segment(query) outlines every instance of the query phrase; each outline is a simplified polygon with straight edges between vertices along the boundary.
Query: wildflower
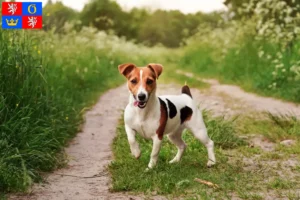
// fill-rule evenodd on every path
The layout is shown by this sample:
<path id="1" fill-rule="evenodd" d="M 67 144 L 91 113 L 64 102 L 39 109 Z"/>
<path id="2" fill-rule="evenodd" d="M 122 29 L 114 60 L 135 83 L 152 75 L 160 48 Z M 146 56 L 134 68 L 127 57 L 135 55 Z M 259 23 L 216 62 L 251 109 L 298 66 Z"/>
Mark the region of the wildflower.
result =
<path id="1" fill-rule="evenodd" d="M 283 56 L 282 56 L 281 52 L 277 52 L 276 54 L 280 60 L 281 59 L 282 59 Z"/>
<path id="2" fill-rule="evenodd" d="M 20 106 L 18 105 L 20 104 L 16 104 L 16 107 Z"/>
<path id="3" fill-rule="evenodd" d="M 70 118 L 66 117 L 66 121 L 67 120 Z"/>
<path id="4" fill-rule="evenodd" d="M 264 55 L 264 51 L 260 51 L 258 54 L 258 55 L 260 58 Z"/>
<path id="5" fill-rule="evenodd" d="M 281 68 L 285 66 L 281 63 L 282 64 L 278 64 L 274 67 L 277 68 Z"/>
<path id="6" fill-rule="evenodd" d="M 41 52 L 42 51 L 38 50 L 38 54 L 41 54 Z"/>
<path id="7" fill-rule="evenodd" d="M 50 13 L 47 13 L 46 16 L 50 16 Z"/>

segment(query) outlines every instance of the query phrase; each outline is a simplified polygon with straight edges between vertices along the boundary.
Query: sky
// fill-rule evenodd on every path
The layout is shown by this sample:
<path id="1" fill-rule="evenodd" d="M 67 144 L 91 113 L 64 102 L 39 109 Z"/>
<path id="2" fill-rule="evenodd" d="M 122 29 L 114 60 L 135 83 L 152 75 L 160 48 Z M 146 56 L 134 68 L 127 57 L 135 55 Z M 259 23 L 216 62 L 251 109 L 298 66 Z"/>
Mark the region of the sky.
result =
<path id="1" fill-rule="evenodd" d="M 194 13 L 198 11 L 206 12 L 210 12 L 212 11 L 226 9 L 226 7 L 221 3 L 225 0 L 115 0 L 126 10 L 128 10 L 134 7 L 148 7 L 152 9 L 159 9 L 157 8 L 168 10 L 180 10 L 184 13 Z M 83 9 L 85 3 L 89 1 L 90 0 L 59 0 L 61 1 L 66 5 L 75 9 L 79 11 Z M 41 0 L 22 0 L 20 1 L 26 2 L 41 1 Z M 44 4 L 48 1 L 46 0 L 42 0 L 43 3 Z M 57 1 L 58 0 L 53 0 L 53 2 Z"/>

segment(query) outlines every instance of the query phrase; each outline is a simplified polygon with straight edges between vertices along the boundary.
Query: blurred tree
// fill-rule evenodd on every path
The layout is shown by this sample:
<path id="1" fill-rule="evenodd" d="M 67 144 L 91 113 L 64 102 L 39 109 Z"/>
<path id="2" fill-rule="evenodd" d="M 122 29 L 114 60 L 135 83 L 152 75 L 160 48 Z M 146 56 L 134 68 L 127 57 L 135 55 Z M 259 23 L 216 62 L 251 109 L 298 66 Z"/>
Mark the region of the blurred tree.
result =
<path id="1" fill-rule="evenodd" d="M 154 12 L 150 12 L 145 9 L 134 8 L 128 12 L 123 10 L 116 1 L 110 0 L 90 0 L 84 7 L 83 12 L 78 13 L 72 9 L 65 6 L 60 2 L 53 3 L 53 0 L 48 0 L 43 12 L 44 14 L 45 31 L 55 27 L 57 32 L 62 33 L 64 24 L 68 21 L 76 20 L 82 23 L 76 23 L 75 30 L 79 29 L 83 26 L 93 26 L 99 30 L 102 30 L 132 40 L 152 46 L 160 43 L 168 47 L 178 47 L 183 43 L 184 39 L 193 35 L 199 31 L 199 25 L 205 24 L 206 26 L 217 27 L 219 26 L 219 21 L 222 20 L 221 13 L 215 12 L 207 14 L 199 12 L 195 14 L 190 14 L 186 15 L 177 10 L 169 11 L 158 10 Z"/>
<path id="2" fill-rule="evenodd" d="M 142 25 L 145 21 L 149 18 L 150 14 L 147 10 L 143 9 L 141 9 L 133 8 L 129 13 L 130 19 L 127 23 L 127 32 L 125 35 L 128 37 L 126 38 L 138 40 L 138 35 Z"/>
<path id="3" fill-rule="evenodd" d="M 54 4 L 53 3 L 52 0 L 48 0 L 47 4 L 50 5 Z"/>
<path id="4" fill-rule="evenodd" d="M 143 42 L 151 46 L 156 45 L 154 44 L 160 43 L 166 46 L 171 47 L 178 47 L 184 36 L 185 24 L 185 16 L 179 11 L 172 11 L 166 12 L 168 11 L 157 10 L 143 23 L 140 30 L 139 29 L 139 34 L 138 38 L 140 42 Z"/>
<path id="5" fill-rule="evenodd" d="M 91 25 L 99 29 L 100 30 L 113 30 L 116 35 L 120 36 L 124 35 L 126 36 L 127 31 L 131 29 L 129 28 L 130 20 L 130 15 L 127 13 L 122 11 L 121 7 L 115 2 L 114 1 L 106 0 L 92 0 L 87 4 L 86 4 L 82 12 L 81 13 L 80 18 L 82 22 L 82 25 L 86 26 L 90 26 Z"/>
<path id="6" fill-rule="evenodd" d="M 48 30 L 54 28 L 55 28 L 55 31 L 60 33 L 63 31 L 63 27 L 66 22 L 69 21 L 75 20 L 77 17 L 78 13 L 74 10 L 62 4 L 64 3 L 60 2 L 56 2 L 54 3 L 50 0 L 49 0 L 43 9 L 43 16 L 44 26 L 44 30 Z"/>

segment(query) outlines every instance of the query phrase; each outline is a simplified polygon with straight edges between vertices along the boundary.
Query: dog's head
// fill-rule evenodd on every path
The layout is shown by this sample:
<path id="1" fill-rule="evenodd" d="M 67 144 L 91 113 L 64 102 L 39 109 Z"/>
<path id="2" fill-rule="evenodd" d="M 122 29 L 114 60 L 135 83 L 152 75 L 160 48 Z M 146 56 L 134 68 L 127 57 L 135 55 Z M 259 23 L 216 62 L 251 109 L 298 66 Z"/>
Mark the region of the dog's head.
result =
<path id="1" fill-rule="evenodd" d="M 119 72 L 124 75 L 127 79 L 127 83 L 129 91 L 131 92 L 135 100 L 134 105 L 139 107 L 141 109 L 146 107 L 149 98 L 153 91 L 154 92 L 155 92 L 156 86 L 156 81 L 162 72 L 163 67 L 159 64 L 148 64 L 148 66 L 144 67 L 138 67 L 133 64 L 130 63 L 126 64 L 122 64 L 118 66 Z"/>

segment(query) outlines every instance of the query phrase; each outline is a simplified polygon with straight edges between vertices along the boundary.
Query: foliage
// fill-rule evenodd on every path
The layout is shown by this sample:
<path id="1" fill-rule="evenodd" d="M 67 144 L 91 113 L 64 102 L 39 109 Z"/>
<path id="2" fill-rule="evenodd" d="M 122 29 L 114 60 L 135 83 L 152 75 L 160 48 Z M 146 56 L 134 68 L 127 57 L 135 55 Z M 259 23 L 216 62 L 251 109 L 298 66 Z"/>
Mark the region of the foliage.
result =
<path id="1" fill-rule="evenodd" d="M 299 20 L 300 15 L 295 13 L 299 13 L 300 6 L 291 7 L 282 0 L 271 1 L 269 0 L 264 0 L 257 3 L 251 2 L 240 9 L 240 14 L 244 14 L 241 20 L 230 20 L 226 22 L 219 28 L 206 27 L 202 29 L 194 36 L 187 41 L 188 45 L 185 56 L 181 60 L 181 64 L 196 73 L 203 75 L 216 76 L 224 81 L 237 83 L 246 89 L 264 94 L 300 102 L 300 65 L 299 61 L 300 53 L 299 49 L 300 45 Z M 248 13 L 253 13 L 250 18 Z"/>
<path id="2" fill-rule="evenodd" d="M 147 53 L 149 57 L 153 54 L 164 54 L 159 48 L 151 50 L 141 46 L 137 46 L 118 38 L 90 28 L 84 28 L 79 33 L 69 32 L 64 37 L 60 35 L 42 32 L 33 32 L 0 30 L 0 164 L 0 192 L 7 191 L 22 191 L 27 189 L 33 182 L 41 179 L 41 172 L 50 171 L 64 164 L 63 148 L 69 140 L 78 132 L 78 128 L 82 121 L 82 115 L 84 110 L 95 102 L 101 92 L 122 82 L 122 76 L 116 76 L 118 63 L 131 61 L 140 64 L 147 58 L 141 56 L 140 50 Z"/>
<path id="3" fill-rule="evenodd" d="M 300 21 L 300 15 L 298 14 L 300 10 L 300 5 L 293 1 L 289 4 L 282 0 L 266 0 L 262 1 L 252 0 L 239 12 L 247 14 L 252 12 L 256 22 L 257 36 L 257 40 L 264 40 L 266 39 L 270 42 L 276 44 L 281 44 L 284 49 L 291 43 L 295 40 L 300 33 L 300 27 L 299 29 Z"/>
<path id="4" fill-rule="evenodd" d="M 44 30 L 48 30 L 55 29 L 55 32 L 61 33 L 65 23 L 68 22 L 76 20 L 77 16 L 78 15 L 76 11 L 70 8 L 63 5 L 62 2 L 58 2 L 52 3 L 52 1 L 48 1 L 48 2 L 43 9 L 44 16 L 43 17 Z"/>
<path id="5" fill-rule="evenodd" d="M 184 16 L 181 12 L 177 11 L 170 11 L 170 12 L 158 10 L 153 13 L 143 24 L 139 33 L 139 40 L 144 41 L 146 44 L 151 45 L 159 43 L 163 44 L 167 44 L 171 47 L 175 47 L 179 46 L 178 39 L 179 38 L 183 38 L 184 36 Z"/>
<path id="6" fill-rule="evenodd" d="M 111 34 L 112 33 L 120 37 L 125 37 L 129 40 L 133 40 L 137 42 L 145 44 L 149 46 L 154 46 L 158 44 L 162 44 L 168 47 L 179 47 L 184 39 L 196 33 L 199 25 L 202 24 L 207 24 L 213 27 L 222 19 L 221 14 L 217 12 L 208 14 L 200 13 L 186 15 L 178 11 L 164 11 L 160 10 L 153 12 L 142 9 L 135 8 L 129 11 L 124 11 L 115 1 L 109 0 L 92 0 L 87 3 L 82 11 L 78 13 L 59 2 L 53 4 L 50 0 L 45 7 L 44 13 L 46 21 L 45 31 L 52 27 L 57 27 L 57 30 L 60 30 L 63 24 L 73 22 L 76 24 L 75 29 L 79 30 L 84 27 L 91 26 Z"/>
<path id="7" fill-rule="evenodd" d="M 92 25 L 93 26 L 100 30 L 106 30 L 104 31 L 113 30 L 115 34 L 120 36 L 121 31 L 122 32 L 126 34 L 127 30 L 126 22 L 128 22 L 129 16 L 127 13 L 123 12 L 121 8 L 116 2 L 108 0 L 93 0 L 86 4 L 83 10 L 80 14 L 80 21 L 81 19 L 83 25 L 86 26 Z"/>
<path id="8" fill-rule="evenodd" d="M 227 14 L 218 12 L 208 14 L 198 13 L 185 15 L 178 11 L 159 11 L 151 12 L 144 9 L 134 9 L 124 12 L 119 5 L 109 0 L 91 0 L 81 12 L 76 12 L 59 2 L 53 3 L 49 0 L 44 9 L 45 32 L 7 31 L 0 29 L 0 191 L 13 191 L 26 190 L 33 182 L 41 179 L 41 172 L 50 171 L 64 164 L 63 147 L 78 130 L 83 111 L 95 101 L 101 92 L 120 83 L 122 76 L 115 76 L 117 64 L 124 62 L 133 62 L 140 66 L 150 61 L 169 62 L 168 71 L 172 71 L 179 66 L 200 75 L 217 77 L 224 81 L 240 84 L 246 89 L 269 95 L 300 102 L 300 72 L 299 3 L 295 0 L 274 0 L 248 1 L 226 0 L 233 5 Z M 190 154 L 183 161 L 188 164 L 170 166 L 164 163 L 175 153 L 175 149 L 168 146 L 163 150 L 159 168 L 146 175 L 142 173 L 142 166 L 146 165 L 150 151 L 150 145 L 141 139 L 146 148 L 146 153 L 142 157 L 142 162 L 138 164 L 128 156 L 126 151 L 117 147 L 126 147 L 124 135 L 116 139 L 114 149 L 122 153 L 112 165 L 115 190 L 137 190 L 148 191 L 149 187 L 162 193 L 181 192 L 186 188 L 193 187 L 192 176 L 202 176 L 214 179 L 226 189 L 220 192 L 232 191 L 237 180 L 251 180 L 242 170 L 242 166 L 230 164 L 222 153 L 223 148 L 240 148 L 242 144 L 234 134 L 231 124 L 224 120 L 207 117 L 208 125 L 218 147 L 218 156 L 223 163 L 211 173 L 204 168 L 205 149 L 187 135 L 185 137 L 191 145 Z M 273 118 L 270 127 L 276 124 L 285 125 L 283 131 L 287 134 L 280 134 L 275 140 L 285 137 L 298 137 L 299 121 L 291 123 L 291 119 L 281 119 Z M 184 56 L 179 56 L 169 49 L 156 46 L 158 43 L 172 48 L 187 44 L 183 49 Z M 142 182 L 130 182 L 137 172 L 150 178 L 143 177 Z M 182 175 L 177 177 L 170 176 L 170 172 Z M 127 42 L 125 38 L 141 44 Z M 120 127 L 119 134 L 124 134 L 124 130 Z M 143 43 L 153 47 L 148 49 Z M 191 83 L 201 86 L 201 82 Z M 118 182 L 117 176 L 123 177 Z"/>

